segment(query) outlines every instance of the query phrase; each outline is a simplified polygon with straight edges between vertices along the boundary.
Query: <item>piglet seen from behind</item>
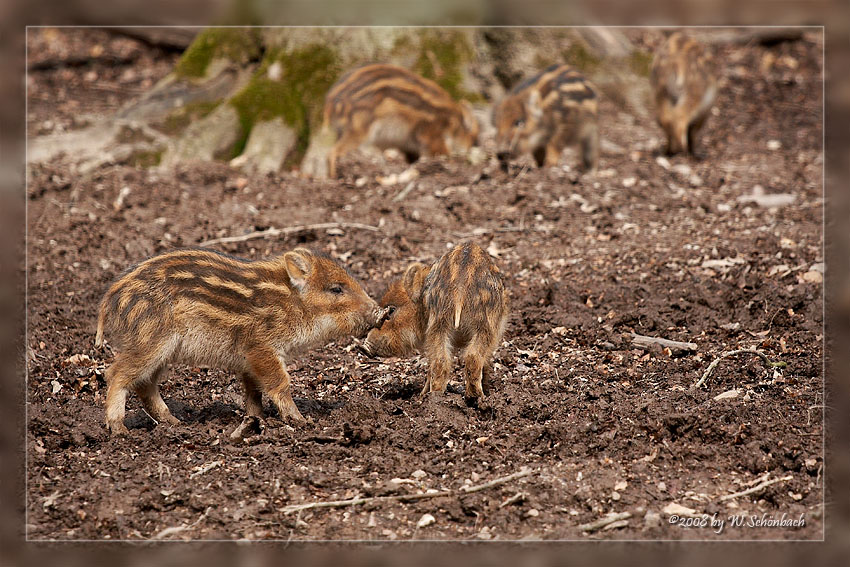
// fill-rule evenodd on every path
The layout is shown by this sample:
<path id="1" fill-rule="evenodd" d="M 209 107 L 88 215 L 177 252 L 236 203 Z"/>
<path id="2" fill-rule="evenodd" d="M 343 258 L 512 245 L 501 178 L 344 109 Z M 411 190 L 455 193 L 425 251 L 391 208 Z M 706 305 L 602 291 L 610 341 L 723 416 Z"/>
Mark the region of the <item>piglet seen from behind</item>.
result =
<path id="1" fill-rule="evenodd" d="M 417 351 L 423 352 L 428 359 L 429 371 L 422 393 L 444 392 L 451 375 L 453 353 L 459 353 L 465 368 L 465 398 L 468 405 L 479 405 L 493 372 L 493 354 L 502 339 L 508 315 L 508 299 L 502 275 L 487 253 L 474 243 L 465 243 L 452 249 L 431 266 L 415 263 L 408 267 L 402 279 L 393 282 L 380 303 L 389 310 L 387 319 L 381 326 L 370 331 L 361 348 L 368 356 L 408 356 Z"/>

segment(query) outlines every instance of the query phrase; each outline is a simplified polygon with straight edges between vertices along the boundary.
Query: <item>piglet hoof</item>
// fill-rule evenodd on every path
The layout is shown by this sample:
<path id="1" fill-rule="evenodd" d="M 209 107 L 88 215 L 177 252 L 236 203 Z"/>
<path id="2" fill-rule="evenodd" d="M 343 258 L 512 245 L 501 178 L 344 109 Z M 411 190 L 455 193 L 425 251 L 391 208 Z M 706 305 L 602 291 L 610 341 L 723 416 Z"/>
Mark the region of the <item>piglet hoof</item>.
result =
<path id="1" fill-rule="evenodd" d="M 261 434 L 264 428 L 259 417 L 255 416 L 245 416 L 242 422 L 230 435 L 230 439 L 234 441 L 240 441 L 255 435 Z"/>
<path id="2" fill-rule="evenodd" d="M 486 398 L 480 397 L 475 397 L 473 398 L 465 398 L 467 406 L 477 410 L 479 414 L 486 416 L 492 416 L 494 411 L 494 407 Z"/>
<path id="3" fill-rule="evenodd" d="M 284 419 L 292 425 L 295 426 L 304 426 L 313 424 L 314 420 L 310 417 L 305 418 L 298 410 L 292 410 Z"/>
<path id="4" fill-rule="evenodd" d="M 175 426 L 183 424 L 180 420 L 172 415 L 169 415 L 164 417 L 161 421 L 161 423 L 162 423 L 169 426 Z"/>
<path id="5" fill-rule="evenodd" d="M 445 391 L 438 391 L 432 390 L 428 392 L 423 392 L 420 396 L 422 403 L 428 405 L 440 404 L 444 403 L 447 398 Z"/>
<path id="6" fill-rule="evenodd" d="M 110 431 L 110 434 L 113 438 L 118 437 L 125 437 L 129 435 L 129 431 L 122 421 L 117 423 L 112 423 L 107 425 Z"/>

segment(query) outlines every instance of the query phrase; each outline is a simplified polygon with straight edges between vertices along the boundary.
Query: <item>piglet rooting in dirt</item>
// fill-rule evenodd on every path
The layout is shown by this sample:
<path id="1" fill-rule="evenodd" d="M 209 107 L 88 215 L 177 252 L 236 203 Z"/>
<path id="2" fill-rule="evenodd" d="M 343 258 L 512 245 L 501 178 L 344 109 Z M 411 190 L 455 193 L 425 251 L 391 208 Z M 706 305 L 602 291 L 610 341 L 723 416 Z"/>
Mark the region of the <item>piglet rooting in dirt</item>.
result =
<path id="1" fill-rule="evenodd" d="M 598 165 L 599 137 L 597 122 L 598 96 L 595 89 L 579 72 L 567 65 L 554 64 L 515 86 L 494 108 L 492 120 L 496 129 L 497 157 L 505 168 L 509 160 L 521 154 L 531 153 L 539 167 L 556 165 L 564 148 L 574 144 L 580 144 L 583 170 L 595 171 Z"/>
<path id="2" fill-rule="evenodd" d="M 368 356 L 410 356 L 416 351 L 424 352 L 429 362 L 429 373 L 421 395 L 445 391 L 452 369 L 452 353 L 459 352 L 464 363 L 465 375 L 465 398 L 468 405 L 477 406 L 482 401 L 492 375 L 492 357 L 502 338 L 508 315 L 508 299 L 502 275 L 487 253 L 474 243 L 465 243 L 455 247 L 431 266 L 415 263 L 408 267 L 403 277 L 392 283 L 381 301 L 381 305 L 389 310 L 388 318 L 381 326 L 370 331 L 359 349 Z"/>
<path id="3" fill-rule="evenodd" d="M 707 117 L 717 95 L 717 84 L 714 60 L 701 44 L 677 31 L 671 35 L 654 56 L 650 78 L 655 98 L 657 118 L 659 124 L 667 136 L 667 154 L 673 154 L 683 152 L 694 153 L 697 135 Z"/>
<path id="4" fill-rule="evenodd" d="M 240 373 L 245 392 L 246 421 L 231 436 L 239 437 L 248 429 L 255 429 L 262 412 L 262 392 L 268 394 L 281 416 L 302 424 L 305 420 L 293 402 L 285 360 L 291 355 L 347 335 L 361 336 L 386 318 L 386 314 L 342 265 L 329 257 L 300 247 L 270 260 L 250 261 L 206 249 L 184 249 L 156 256 L 128 269 L 110 286 L 99 306 L 96 346 L 102 345 L 105 331 L 118 351 L 114 361 L 107 371 L 106 424 L 114 435 L 128 432 L 124 421 L 126 394 L 131 390 L 138 394 L 147 412 L 158 422 L 179 423 L 162 400 L 158 384 L 168 362 L 224 368 Z"/>
<path id="5" fill-rule="evenodd" d="M 464 101 L 458 103 L 438 84 L 398 66 L 386 64 L 373 64 L 357 68 L 347 73 L 332 86 L 325 98 L 323 130 L 333 132 L 336 139 L 328 158 L 328 175 L 336 178 L 336 163 L 339 157 L 366 142 L 380 149 L 396 148 L 403 153 L 408 162 L 412 163 L 423 155 L 430 156 L 465 152 L 478 142 L 479 125 L 468 103 Z"/>

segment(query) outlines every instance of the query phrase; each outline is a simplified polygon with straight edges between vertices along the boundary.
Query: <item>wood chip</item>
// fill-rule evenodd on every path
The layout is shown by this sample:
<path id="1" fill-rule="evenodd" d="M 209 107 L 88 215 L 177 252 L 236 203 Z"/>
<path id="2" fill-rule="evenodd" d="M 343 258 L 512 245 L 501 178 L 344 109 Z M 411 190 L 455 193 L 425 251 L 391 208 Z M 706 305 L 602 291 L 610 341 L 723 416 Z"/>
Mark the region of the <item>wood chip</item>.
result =
<path id="1" fill-rule="evenodd" d="M 719 394 L 712 399 L 718 401 L 726 399 L 732 399 L 737 398 L 740 394 L 742 390 L 736 389 L 732 389 Z"/>
<path id="2" fill-rule="evenodd" d="M 629 512 L 614 513 L 612 512 L 602 518 L 590 523 L 580 525 L 578 527 L 581 531 L 590 532 L 596 531 L 605 527 L 605 526 L 631 518 L 632 514 Z"/>

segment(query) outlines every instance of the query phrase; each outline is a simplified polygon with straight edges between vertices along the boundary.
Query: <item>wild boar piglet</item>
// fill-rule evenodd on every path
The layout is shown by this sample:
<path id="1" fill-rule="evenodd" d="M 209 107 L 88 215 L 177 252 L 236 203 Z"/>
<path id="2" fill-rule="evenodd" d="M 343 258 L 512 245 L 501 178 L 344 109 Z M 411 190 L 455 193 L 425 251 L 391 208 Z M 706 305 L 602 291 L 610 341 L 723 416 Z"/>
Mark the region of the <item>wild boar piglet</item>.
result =
<path id="1" fill-rule="evenodd" d="M 650 79 L 655 99 L 657 120 L 667 138 L 666 150 L 668 154 L 685 152 L 694 154 L 698 132 L 703 126 L 717 95 L 717 83 L 714 59 L 708 51 L 694 39 L 687 37 L 680 32 L 674 32 L 655 54 L 651 70 Z"/>
<path id="2" fill-rule="evenodd" d="M 583 170 L 594 171 L 598 168 L 599 138 L 597 123 L 598 96 L 595 88 L 579 72 L 567 65 L 554 64 L 513 87 L 509 92 L 494 108 L 492 119 L 496 131 L 497 156 L 504 168 L 511 159 L 524 154 L 531 154 L 539 167 L 557 165 L 562 152 L 566 147 L 576 144 L 580 146 Z"/>
<path id="3" fill-rule="evenodd" d="M 333 178 L 337 176 L 336 165 L 339 157 L 365 143 L 370 144 L 380 149 L 394 148 L 402 152 L 409 163 L 416 161 L 419 157 L 463 153 L 478 142 L 479 125 L 470 105 L 465 101 L 458 103 L 439 85 L 399 66 L 384 64 L 373 64 L 358 68 L 346 74 L 335 83 L 327 93 L 324 106 L 324 130 L 334 133 L 335 141 L 328 157 L 328 175 Z"/>
<path id="4" fill-rule="evenodd" d="M 508 315 L 508 299 L 502 274 L 486 252 L 473 242 L 455 246 L 431 266 L 415 263 L 408 267 L 403 277 L 392 283 L 380 303 L 388 311 L 387 318 L 381 326 L 371 330 L 360 349 L 369 356 L 408 356 L 417 351 L 424 352 L 430 368 L 421 395 L 431 392 L 444 392 L 452 371 L 454 353 L 459 353 L 464 363 L 465 377 L 465 398 L 468 405 L 478 405 L 488 390 L 493 371 L 493 354 L 501 342 Z"/>
<path id="5" fill-rule="evenodd" d="M 205 249 L 187 249 L 160 254 L 127 269 L 108 289 L 99 307 L 96 346 L 102 346 L 105 332 L 118 353 L 107 371 L 106 424 L 114 435 L 128 432 L 124 423 L 126 395 L 132 390 L 140 397 L 146 411 L 158 422 L 179 424 L 162 399 L 158 386 L 168 362 L 176 362 L 227 369 L 239 373 L 245 390 L 246 419 L 262 417 L 261 395 L 267 393 L 282 417 L 298 422 L 304 421 L 291 396 L 286 360 L 292 355 L 347 335 L 362 335 L 379 323 L 384 313 L 343 266 L 329 257 L 298 248 L 270 260 L 250 261 Z M 239 437 L 245 430 L 240 426 L 233 434 Z"/>

